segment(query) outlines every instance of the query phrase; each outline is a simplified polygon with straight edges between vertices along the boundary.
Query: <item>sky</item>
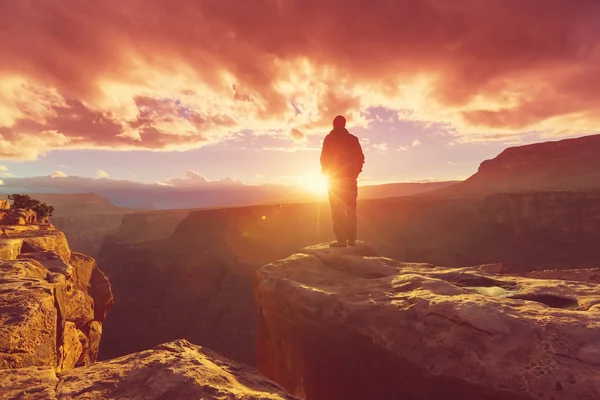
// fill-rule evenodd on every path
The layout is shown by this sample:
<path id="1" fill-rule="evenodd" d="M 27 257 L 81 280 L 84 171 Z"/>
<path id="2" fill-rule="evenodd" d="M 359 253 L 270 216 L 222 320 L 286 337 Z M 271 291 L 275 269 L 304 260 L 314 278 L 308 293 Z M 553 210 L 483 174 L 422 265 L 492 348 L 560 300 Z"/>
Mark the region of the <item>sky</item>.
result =
<path id="1" fill-rule="evenodd" d="M 0 176 L 5 180 L 39 176 L 121 180 L 184 186 L 213 181 L 252 184 L 301 182 L 319 175 L 320 146 L 336 114 L 347 116 L 349 130 L 359 138 L 366 156 L 362 183 L 463 179 L 474 173 L 482 160 L 492 158 L 509 146 L 600 133 L 600 3 L 596 0 L 191 0 L 97 0 L 89 3 L 78 0 L 0 0 Z"/>

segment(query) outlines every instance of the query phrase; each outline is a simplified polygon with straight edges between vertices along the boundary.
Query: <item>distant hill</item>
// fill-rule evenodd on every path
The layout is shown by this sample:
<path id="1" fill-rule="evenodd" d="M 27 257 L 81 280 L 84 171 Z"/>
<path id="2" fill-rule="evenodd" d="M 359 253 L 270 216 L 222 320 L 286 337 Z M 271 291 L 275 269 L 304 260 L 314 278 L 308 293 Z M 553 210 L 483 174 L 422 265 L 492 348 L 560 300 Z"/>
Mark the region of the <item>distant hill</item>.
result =
<path id="1" fill-rule="evenodd" d="M 531 191 L 600 189 L 600 135 L 592 135 L 578 138 L 547 142 L 508 148 L 495 158 L 481 163 L 477 173 L 461 183 L 429 193 L 431 195 L 466 197 L 481 197 L 496 193 Z"/>
<path id="2" fill-rule="evenodd" d="M 55 211 L 54 216 L 80 214 L 103 214 L 126 213 L 135 211 L 138 209 L 119 207 L 111 203 L 110 200 L 95 193 L 54 194 L 42 194 L 32 193 L 28 195 L 34 198 L 54 207 Z M 0 195 L 0 198 L 6 199 L 9 195 Z"/>

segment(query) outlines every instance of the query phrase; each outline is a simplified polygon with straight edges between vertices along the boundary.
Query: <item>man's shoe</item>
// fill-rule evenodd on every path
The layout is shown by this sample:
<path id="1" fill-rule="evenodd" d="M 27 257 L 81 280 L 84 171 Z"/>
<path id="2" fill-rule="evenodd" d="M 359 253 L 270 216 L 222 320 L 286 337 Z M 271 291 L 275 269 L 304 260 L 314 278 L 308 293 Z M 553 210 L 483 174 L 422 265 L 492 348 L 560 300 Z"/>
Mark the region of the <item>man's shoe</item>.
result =
<path id="1" fill-rule="evenodd" d="M 356 246 L 356 241 L 354 240 L 350 240 L 352 241 L 348 241 L 348 246 L 352 247 Z"/>
<path id="2" fill-rule="evenodd" d="M 334 247 L 336 248 L 343 247 L 347 247 L 346 243 L 341 242 L 337 241 L 333 241 L 335 242 L 330 243 L 330 247 Z"/>

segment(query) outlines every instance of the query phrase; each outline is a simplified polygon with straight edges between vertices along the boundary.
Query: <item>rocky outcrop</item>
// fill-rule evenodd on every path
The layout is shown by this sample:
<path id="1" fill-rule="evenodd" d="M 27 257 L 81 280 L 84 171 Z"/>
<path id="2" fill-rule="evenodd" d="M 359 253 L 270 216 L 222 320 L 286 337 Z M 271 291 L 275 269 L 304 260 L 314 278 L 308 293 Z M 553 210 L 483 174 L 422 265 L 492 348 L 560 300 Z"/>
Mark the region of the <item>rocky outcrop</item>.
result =
<path id="1" fill-rule="evenodd" d="M 0 225 L 19 225 L 19 226 L 35 224 L 38 218 L 36 212 L 32 210 L 28 209 L 9 209 L 4 212 L 0 212 Z"/>
<path id="2" fill-rule="evenodd" d="M 354 249 L 308 248 L 285 259 L 263 267 L 256 272 L 255 291 L 260 317 L 257 357 L 258 369 L 294 394 L 310 400 L 399 399 L 592 399 L 600 398 L 600 285 L 586 282 L 548 280 L 490 274 L 474 268 L 443 268 L 425 264 L 402 263 L 385 258 L 372 257 L 372 249 L 360 246 Z"/>
<path id="3" fill-rule="evenodd" d="M 3 399 L 23 400 L 28 399 L 64 400 L 95 399 L 118 400 L 122 399 L 137 400 L 171 399 L 184 400 L 210 399 L 245 400 L 299 400 L 285 393 L 281 387 L 263 377 L 254 369 L 228 360 L 209 350 L 191 344 L 183 339 L 174 342 L 161 345 L 154 349 L 85 367 L 57 373 L 52 368 L 34 367 L 17 370 L 8 370 L 0 371 L 0 393 Z"/>
<path id="4" fill-rule="evenodd" d="M 71 251 L 63 233 L 55 229 L 51 224 L 24 226 L 0 226 L 0 368 L 21 368 L 33 366 L 47 366 L 59 371 L 95 362 L 97 358 L 103 322 L 113 302 L 110 284 L 93 259 Z"/>

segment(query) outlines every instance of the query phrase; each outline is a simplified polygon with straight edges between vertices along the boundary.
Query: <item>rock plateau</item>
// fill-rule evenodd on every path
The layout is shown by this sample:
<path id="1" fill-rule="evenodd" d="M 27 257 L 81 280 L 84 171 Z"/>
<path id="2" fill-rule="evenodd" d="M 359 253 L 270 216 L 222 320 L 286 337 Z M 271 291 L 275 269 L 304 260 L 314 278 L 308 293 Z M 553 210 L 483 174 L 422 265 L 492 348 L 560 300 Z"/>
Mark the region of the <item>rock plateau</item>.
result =
<path id="1" fill-rule="evenodd" d="M 363 245 L 353 249 L 306 248 L 288 258 L 258 269 L 255 283 L 255 291 L 259 312 L 257 363 L 260 370 L 294 394 L 310 400 L 395 399 L 456 399 L 519 400 L 548 399 L 591 400 L 600 398 L 600 285 L 588 282 L 541 279 L 492 274 L 473 268 L 444 268 L 426 264 L 403 263 L 373 255 L 373 250 Z"/>

